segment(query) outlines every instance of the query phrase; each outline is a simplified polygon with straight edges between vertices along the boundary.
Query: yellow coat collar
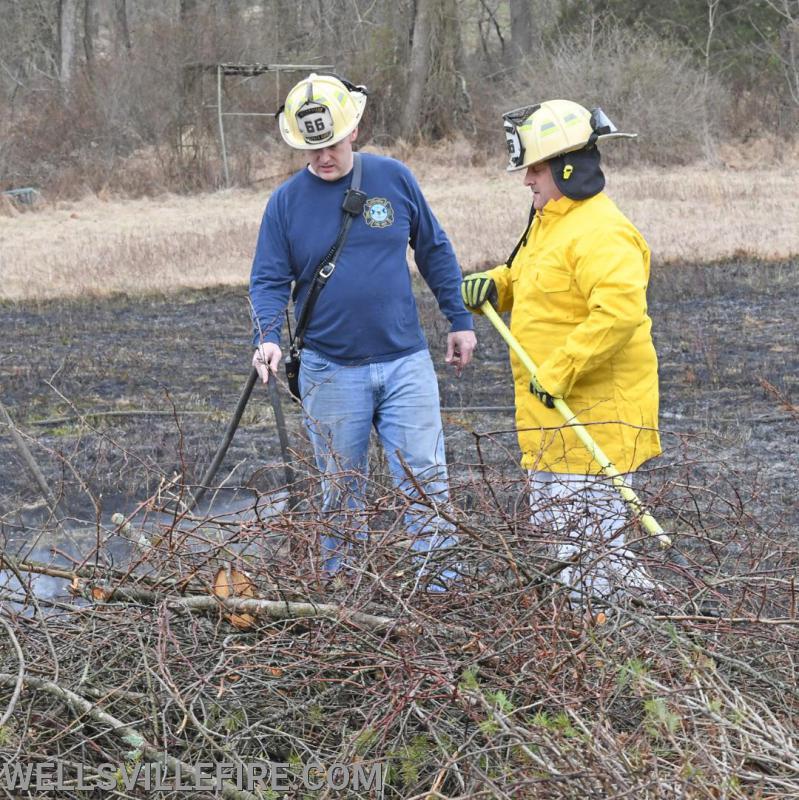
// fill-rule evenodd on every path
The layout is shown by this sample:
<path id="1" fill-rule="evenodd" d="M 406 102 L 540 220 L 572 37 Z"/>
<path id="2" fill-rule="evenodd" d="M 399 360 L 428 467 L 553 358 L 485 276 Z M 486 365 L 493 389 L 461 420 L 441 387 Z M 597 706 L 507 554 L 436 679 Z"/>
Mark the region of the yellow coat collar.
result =
<path id="1" fill-rule="evenodd" d="M 548 201 L 542 210 L 537 213 L 545 217 L 552 216 L 560 216 L 564 215 L 574 207 L 583 202 L 582 200 L 574 200 L 564 195 L 557 200 L 552 200 Z"/>

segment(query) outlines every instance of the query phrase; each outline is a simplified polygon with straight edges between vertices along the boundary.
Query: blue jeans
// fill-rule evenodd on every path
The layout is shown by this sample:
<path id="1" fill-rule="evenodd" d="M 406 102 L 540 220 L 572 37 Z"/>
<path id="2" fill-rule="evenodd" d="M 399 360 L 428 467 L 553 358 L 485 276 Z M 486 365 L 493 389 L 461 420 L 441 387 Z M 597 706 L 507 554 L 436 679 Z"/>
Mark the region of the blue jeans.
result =
<path id="1" fill-rule="evenodd" d="M 321 535 L 323 568 L 331 573 L 339 569 L 353 539 L 365 539 L 367 528 L 364 510 L 364 499 L 368 468 L 368 446 L 372 425 L 376 429 L 385 452 L 394 485 L 411 500 L 404 517 L 404 526 L 413 539 L 412 549 L 420 555 L 455 543 L 451 525 L 439 517 L 429 506 L 412 500 L 420 495 L 408 475 L 409 471 L 428 497 L 438 506 L 448 503 L 448 482 L 437 380 L 429 352 L 425 350 L 390 361 L 359 366 L 343 366 L 332 362 L 316 351 L 303 349 L 301 362 L 300 383 L 306 425 L 314 451 L 317 467 L 322 475 L 323 511 L 332 518 L 328 530 Z"/>

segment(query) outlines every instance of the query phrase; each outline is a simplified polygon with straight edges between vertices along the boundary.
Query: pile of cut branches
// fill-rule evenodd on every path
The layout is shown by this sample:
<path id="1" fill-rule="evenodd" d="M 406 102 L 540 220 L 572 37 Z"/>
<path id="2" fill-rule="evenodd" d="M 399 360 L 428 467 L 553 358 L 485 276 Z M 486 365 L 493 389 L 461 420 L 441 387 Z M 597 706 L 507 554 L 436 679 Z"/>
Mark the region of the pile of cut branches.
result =
<path id="1" fill-rule="evenodd" d="M 631 523 L 625 533 L 660 584 L 652 595 L 578 606 L 558 580 L 560 564 L 551 557 L 559 532 L 534 528 L 525 509 L 523 483 L 479 469 L 452 490 L 464 512 L 436 509 L 456 527 L 459 544 L 417 568 L 402 522 L 411 498 L 373 480 L 368 507 L 353 526 L 349 568 L 332 577 L 319 571 L 318 539 L 327 526 L 347 532 L 347 520 L 326 520 L 307 498 L 295 509 L 259 506 L 248 521 L 175 512 L 168 522 L 151 523 L 144 511 L 99 533 L 93 551 L 82 561 L 37 563 L 5 547 L 0 584 L 0 751 L 6 796 L 37 797 L 37 790 L 8 789 L 9 769 L 59 762 L 63 771 L 58 797 L 87 797 L 86 785 L 105 787 L 105 796 L 147 797 L 144 767 L 155 764 L 166 778 L 162 797 L 185 796 L 185 774 L 207 780 L 191 789 L 195 797 L 573 798 L 578 797 L 798 797 L 796 666 L 799 636 L 792 577 L 799 554 L 794 540 L 756 525 L 739 493 L 723 491 L 716 480 L 692 486 L 679 475 L 657 488 L 658 515 L 683 534 L 675 538 L 685 557 L 676 564 Z M 444 592 L 432 591 L 438 567 L 457 567 L 461 577 Z M 41 574 L 62 580 L 58 594 L 44 597 L 36 583 Z M 111 555 L 122 538 L 129 542 L 130 558 L 121 563 Z M 371 530 L 368 544 L 355 535 L 365 521 Z"/>

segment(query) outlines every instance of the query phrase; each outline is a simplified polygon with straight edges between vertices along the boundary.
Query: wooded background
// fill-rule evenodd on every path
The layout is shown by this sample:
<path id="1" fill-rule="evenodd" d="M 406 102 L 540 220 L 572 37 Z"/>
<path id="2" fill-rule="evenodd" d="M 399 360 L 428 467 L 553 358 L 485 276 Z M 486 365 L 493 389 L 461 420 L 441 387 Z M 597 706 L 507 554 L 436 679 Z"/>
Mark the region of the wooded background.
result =
<path id="1" fill-rule="evenodd" d="M 0 0 L 0 188 L 36 185 L 67 193 L 107 186 L 136 194 L 165 189 L 210 189 L 219 178 L 214 108 L 215 90 L 212 79 L 202 94 L 183 68 L 195 62 L 304 63 L 333 64 L 338 72 L 369 87 L 371 93 L 360 141 L 384 147 L 460 137 L 472 143 L 472 160 L 499 157 L 504 146 L 499 113 L 530 102 L 564 96 L 590 106 L 601 105 L 621 128 L 640 133 L 637 146 L 624 148 L 624 157 L 664 165 L 717 160 L 720 143 L 776 140 L 792 147 L 799 114 L 799 0 L 431 0 Z M 278 143 L 275 121 L 265 116 L 229 118 L 228 133 L 234 181 L 244 185 L 252 179 L 254 163 Z M 225 106 L 233 109 L 273 113 L 299 73 L 225 81 Z"/>

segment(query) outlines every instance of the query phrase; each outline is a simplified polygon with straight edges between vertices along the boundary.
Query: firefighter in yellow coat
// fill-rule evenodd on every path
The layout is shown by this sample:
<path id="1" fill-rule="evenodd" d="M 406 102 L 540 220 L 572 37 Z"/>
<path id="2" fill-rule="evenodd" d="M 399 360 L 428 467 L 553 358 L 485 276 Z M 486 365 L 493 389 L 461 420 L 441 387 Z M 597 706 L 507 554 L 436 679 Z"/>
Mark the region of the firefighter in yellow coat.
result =
<path id="1" fill-rule="evenodd" d="M 510 156 L 509 171 L 525 170 L 524 184 L 532 190 L 533 206 L 528 227 L 507 262 L 486 272 L 467 275 L 462 284 L 463 302 L 476 313 L 487 299 L 501 312 L 512 311 L 511 331 L 539 368 L 534 381 L 521 362 L 510 354 L 515 384 L 516 418 L 523 467 L 529 471 L 533 523 L 541 533 L 561 538 L 556 557 L 574 562 L 560 575 L 572 588 L 572 595 L 619 596 L 631 587 L 650 590 L 653 584 L 624 542 L 625 504 L 601 474 L 600 468 L 554 408 L 553 398 L 563 398 L 620 471 L 630 473 L 659 453 L 657 363 L 646 299 L 651 253 L 642 235 L 605 193 L 597 143 L 629 134 L 620 133 L 599 108 L 592 112 L 572 101 L 555 100 L 505 113 L 504 124 Z"/>

